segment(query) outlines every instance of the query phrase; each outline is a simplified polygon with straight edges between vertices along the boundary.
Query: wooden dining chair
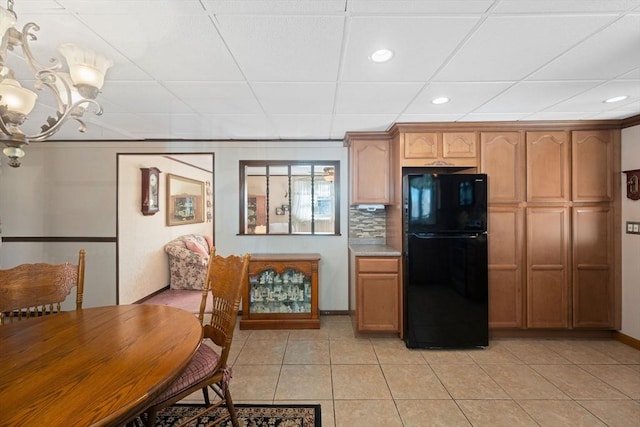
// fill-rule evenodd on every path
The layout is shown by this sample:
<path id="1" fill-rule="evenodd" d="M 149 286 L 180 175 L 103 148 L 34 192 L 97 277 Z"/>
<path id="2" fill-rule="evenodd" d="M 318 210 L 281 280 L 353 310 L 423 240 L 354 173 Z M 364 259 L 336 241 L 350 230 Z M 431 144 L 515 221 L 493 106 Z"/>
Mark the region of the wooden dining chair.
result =
<path id="1" fill-rule="evenodd" d="M 23 264 L 7 269 L 0 270 L 0 325 L 22 319 L 58 313 L 61 309 L 61 304 L 71 292 L 72 288 L 76 286 L 76 310 L 81 310 L 83 302 L 85 263 L 86 251 L 82 248 L 79 252 L 78 264 L 67 262 L 60 264 L 37 263 Z"/>
<path id="2" fill-rule="evenodd" d="M 195 416 L 182 422 L 179 426 L 184 426 L 219 407 L 226 406 L 226 414 L 208 425 L 217 425 L 230 419 L 234 427 L 239 425 L 229 389 L 229 382 L 231 378 L 231 368 L 227 364 L 241 298 L 248 272 L 249 255 L 240 256 L 232 255 L 225 258 L 215 254 L 215 248 L 211 248 L 211 254 L 198 318 L 203 322 L 203 341 L 185 370 L 153 403 L 142 417 L 146 426 L 154 426 L 159 411 L 181 400 L 185 397 L 201 389 L 204 395 L 205 407 Z M 205 319 L 205 309 L 208 297 L 213 299 L 211 319 Z M 209 397 L 208 389 L 213 390 L 218 400 L 212 403 Z"/>

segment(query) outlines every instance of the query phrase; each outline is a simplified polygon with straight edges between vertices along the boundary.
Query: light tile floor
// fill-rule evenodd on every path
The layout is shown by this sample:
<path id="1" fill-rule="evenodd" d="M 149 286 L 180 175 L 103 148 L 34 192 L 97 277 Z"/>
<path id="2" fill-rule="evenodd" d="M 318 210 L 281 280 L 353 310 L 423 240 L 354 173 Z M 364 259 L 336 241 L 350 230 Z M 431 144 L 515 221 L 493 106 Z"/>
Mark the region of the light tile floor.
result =
<path id="1" fill-rule="evenodd" d="M 320 403 L 323 427 L 464 426 L 640 426 L 640 351 L 614 340 L 520 339 L 493 339 L 487 348 L 466 350 L 410 350 L 398 338 L 355 336 L 349 316 L 322 316 L 320 330 L 235 330 L 230 360 L 233 365 L 232 394 L 235 403 Z M 195 393 L 186 401 L 201 402 L 201 393 Z"/>

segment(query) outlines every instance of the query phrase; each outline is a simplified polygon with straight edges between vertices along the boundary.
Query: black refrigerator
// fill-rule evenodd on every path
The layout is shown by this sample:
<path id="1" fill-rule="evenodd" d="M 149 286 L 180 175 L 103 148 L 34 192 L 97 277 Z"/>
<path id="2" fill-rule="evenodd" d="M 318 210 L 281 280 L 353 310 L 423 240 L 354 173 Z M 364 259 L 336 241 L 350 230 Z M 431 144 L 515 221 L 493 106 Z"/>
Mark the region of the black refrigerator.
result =
<path id="1" fill-rule="evenodd" d="M 406 169 L 403 174 L 404 283 L 405 343 L 408 348 L 455 348 L 484 347 L 488 345 L 488 289 L 487 244 L 487 175 L 481 174 L 433 173 Z"/>

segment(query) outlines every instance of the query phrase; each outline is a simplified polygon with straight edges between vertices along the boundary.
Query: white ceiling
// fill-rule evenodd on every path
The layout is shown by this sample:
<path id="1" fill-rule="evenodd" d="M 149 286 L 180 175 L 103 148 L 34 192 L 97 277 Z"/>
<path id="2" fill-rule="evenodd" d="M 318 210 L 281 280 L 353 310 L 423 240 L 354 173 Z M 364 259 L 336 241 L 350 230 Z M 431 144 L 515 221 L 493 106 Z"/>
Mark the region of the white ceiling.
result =
<path id="1" fill-rule="evenodd" d="M 640 114 L 640 0 L 148 0 L 14 0 L 19 27 L 32 20 L 41 26 L 37 41 L 31 42 L 35 56 L 43 63 L 56 54 L 55 47 L 65 41 L 89 47 L 115 60 L 100 98 L 105 114 L 87 117 L 89 128 L 86 134 L 77 133 L 75 123 L 67 123 L 54 139 L 342 139 L 346 131 L 385 131 L 393 122 L 422 122 L 620 119 Z M 390 48 L 396 53 L 391 62 L 380 64 L 371 62 L 367 56 L 378 47 Z M 32 126 L 52 112 L 40 105 L 40 113 L 29 120 Z M 608 105 L 602 100 L 619 95 L 629 95 L 625 101 Z M 431 100 L 440 95 L 452 99 L 445 105 L 432 105 Z M 25 77 L 24 67 L 10 63 L 18 58 L 11 56 L 9 65 Z"/>

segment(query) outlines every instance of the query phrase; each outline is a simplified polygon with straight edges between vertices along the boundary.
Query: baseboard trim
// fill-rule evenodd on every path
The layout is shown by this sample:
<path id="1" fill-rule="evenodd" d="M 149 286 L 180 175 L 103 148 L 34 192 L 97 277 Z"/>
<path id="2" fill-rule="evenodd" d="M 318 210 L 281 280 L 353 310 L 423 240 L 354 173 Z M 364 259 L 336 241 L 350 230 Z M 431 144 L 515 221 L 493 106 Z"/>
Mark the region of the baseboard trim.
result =
<path id="1" fill-rule="evenodd" d="M 592 339 L 613 338 L 613 333 L 616 331 L 608 330 L 557 330 L 535 329 L 490 329 L 490 339 L 503 338 L 557 338 Z"/>
<path id="2" fill-rule="evenodd" d="M 640 350 L 640 340 L 622 333 L 618 331 L 614 331 L 613 336 L 614 339 L 632 347 L 638 350 Z"/>
<path id="3" fill-rule="evenodd" d="M 147 300 L 169 289 L 169 285 L 165 287 L 160 289 L 146 296 L 139 300 L 134 302 L 134 304 L 138 304 L 142 303 Z"/>
<path id="4" fill-rule="evenodd" d="M 319 313 L 321 315 L 327 315 L 331 316 L 336 315 L 349 315 L 349 311 L 347 310 L 320 310 Z"/>

